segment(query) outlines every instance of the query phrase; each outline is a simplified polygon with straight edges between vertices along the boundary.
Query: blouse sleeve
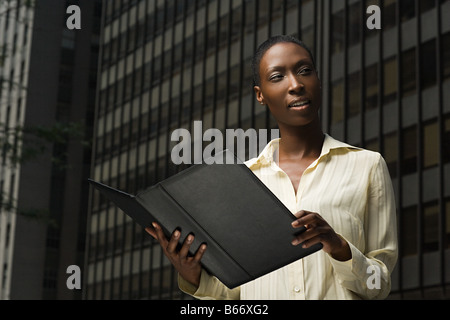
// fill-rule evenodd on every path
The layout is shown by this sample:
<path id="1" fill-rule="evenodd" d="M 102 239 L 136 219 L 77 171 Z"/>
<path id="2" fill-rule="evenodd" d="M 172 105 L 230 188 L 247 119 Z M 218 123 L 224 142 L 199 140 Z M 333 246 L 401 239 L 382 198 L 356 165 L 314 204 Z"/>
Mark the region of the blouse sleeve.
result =
<path id="1" fill-rule="evenodd" d="M 188 282 L 178 275 L 178 282 L 180 290 L 198 299 L 203 300 L 240 300 L 240 286 L 233 289 L 230 289 L 227 287 L 215 277 L 211 275 L 206 271 L 203 268 L 200 279 L 200 283 L 198 288 Z"/>
<path id="2" fill-rule="evenodd" d="M 391 290 L 391 273 L 396 264 L 398 255 L 397 240 L 397 231 L 395 197 L 388 169 L 384 159 L 380 155 L 371 172 L 370 184 L 368 188 L 368 200 L 366 208 L 364 220 L 365 246 L 364 252 L 361 251 L 348 241 L 352 254 L 352 258 L 347 261 L 339 261 L 329 257 L 339 281 L 342 285 L 364 299 L 385 299 Z"/>

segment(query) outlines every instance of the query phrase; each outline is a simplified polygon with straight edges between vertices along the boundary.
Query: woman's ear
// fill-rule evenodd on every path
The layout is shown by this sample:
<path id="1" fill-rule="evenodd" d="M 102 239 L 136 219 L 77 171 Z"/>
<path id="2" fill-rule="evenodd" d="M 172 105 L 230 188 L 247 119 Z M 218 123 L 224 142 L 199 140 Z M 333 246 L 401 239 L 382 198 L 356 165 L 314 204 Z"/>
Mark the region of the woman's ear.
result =
<path id="1" fill-rule="evenodd" d="M 258 86 L 254 86 L 254 90 L 256 97 L 256 98 L 261 105 L 265 105 L 264 98 L 260 87 Z"/>

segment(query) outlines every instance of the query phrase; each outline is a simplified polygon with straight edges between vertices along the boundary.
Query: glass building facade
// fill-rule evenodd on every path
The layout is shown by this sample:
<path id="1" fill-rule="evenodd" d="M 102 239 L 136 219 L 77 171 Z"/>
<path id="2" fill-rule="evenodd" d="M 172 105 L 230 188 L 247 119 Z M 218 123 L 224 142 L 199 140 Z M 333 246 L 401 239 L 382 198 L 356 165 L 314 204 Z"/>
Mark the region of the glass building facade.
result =
<path id="1" fill-rule="evenodd" d="M 91 138 L 95 104 L 101 8 L 101 0 L 46 0 L 34 1 L 13 0 L 0 2 L 0 300 L 62 300 L 81 299 L 81 290 L 69 290 L 66 284 L 67 276 L 66 270 L 69 265 L 83 265 L 84 261 L 87 217 L 88 188 L 91 154 L 89 143 Z M 82 30 L 69 30 L 66 25 L 66 9 L 71 5 L 79 5 L 82 9 Z"/>
<path id="2" fill-rule="evenodd" d="M 447 297 L 450 278 L 450 22 L 444 13 L 450 11 L 450 1 L 388 0 L 257 0 L 108 0 L 103 3 L 102 30 L 92 166 L 92 178 L 131 193 L 135 193 L 186 168 L 186 165 L 174 165 L 171 160 L 171 150 L 175 143 L 170 136 L 175 129 L 184 128 L 192 132 L 194 121 L 202 121 L 202 129 L 277 128 L 267 109 L 257 104 L 252 87 L 251 58 L 257 46 L 271 35 L 290 34 L 302 39 L 313 51 L 323 87 L 323 101 L 321 116 L 324 130 L 336 138 L 358 146 L 381 152 L 386 160 L 393 180 L 398 210 L 399 242 L 400 256 L 392 277 L 392 298 L 410 298 Z M 181 299 L 189 298 L 178 290 L 177 275 L 155 241 L 111 203 L 95 192 L 90 193 L 84 299 Z M 372 14 L 365 11 L 372 4 L 381 9 L 381 29 L 369 29 L 365 23 Z"/>

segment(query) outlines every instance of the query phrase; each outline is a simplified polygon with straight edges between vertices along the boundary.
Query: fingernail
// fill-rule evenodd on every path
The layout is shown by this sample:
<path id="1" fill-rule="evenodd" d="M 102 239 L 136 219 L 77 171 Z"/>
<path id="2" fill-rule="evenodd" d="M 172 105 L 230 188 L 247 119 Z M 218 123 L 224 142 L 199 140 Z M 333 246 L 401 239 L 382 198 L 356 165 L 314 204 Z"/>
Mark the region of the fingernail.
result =
<path id="1" fill-rule="evenodd" d="M 189 243 L 193 241 L 193 236 L 191 235 L 190 234 L 187 238 L 187 242 Z"/>
<path id="2" fill-rule="evenodd" d="M 291 244 L 295 246 L 296 245 L 300 242 L 296 239 L 292 241 Z"/>
<path id="3" fill-rule="evenodd" d="M 177 238 L 180 236 L 180 233 L 177 229 L 174 233 L 174 237 Z"/>
<path id="4" fill-rule="evenodd" d="M 154 222 L 152 222 L 152 226 L 156 229 L 158 228 L 157 224 Z"/>

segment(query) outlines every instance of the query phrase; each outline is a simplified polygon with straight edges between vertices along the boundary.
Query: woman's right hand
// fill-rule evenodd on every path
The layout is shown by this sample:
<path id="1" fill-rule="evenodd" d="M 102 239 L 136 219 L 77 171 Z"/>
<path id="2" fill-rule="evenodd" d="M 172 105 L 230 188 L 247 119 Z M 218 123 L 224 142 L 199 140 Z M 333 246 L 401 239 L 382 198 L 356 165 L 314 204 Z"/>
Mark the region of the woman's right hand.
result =
<path id="1" fill-rule="evenodd" d="M 194 238 L 192 234 L 188 234 L 179 252 L 177 249 L 178 242 L 181 235 L 180 230 L 175 230 L 172 234 L 170 240 L 166 238 L 162 229 L 156 222 L 152 223 L 154 229 L 150 228 L 145 229 L 150 235 L 158 241 L 162 248 L 164 253 L 181 276 L 187 281 L 197 287 L 199 286 L 202 267 L 200 263 L 202 257 L 206 249 L 206 244 L 202 244 L 198 249 L 194 256 L 188 256 L 189 250 Z"/>

